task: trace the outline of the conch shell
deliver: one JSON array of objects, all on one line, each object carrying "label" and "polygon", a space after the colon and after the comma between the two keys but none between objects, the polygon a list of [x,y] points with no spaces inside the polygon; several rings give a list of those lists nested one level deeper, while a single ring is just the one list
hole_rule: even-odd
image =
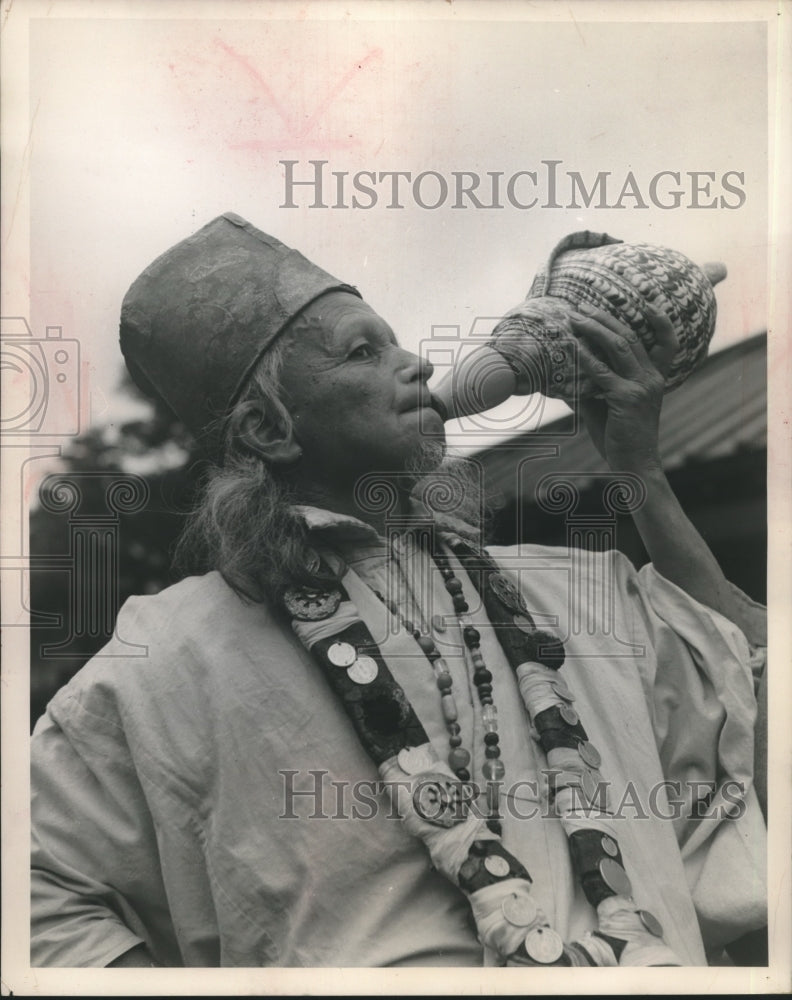
[{"label": "conch shell", "polygon": [[571,402],[588,387],[575,371],[574,331],[569,318],[583,303],[605,312],[634,331],[649,351],[656,345],[649,310],[663,313],[673,325],[679,347],[665,374],[667,392],[681,384],[705,357],[715,328],[717,309],[713,286],[727,275],[725,265],[716,262],[699,267],[677,250],[641,243],[625,243],[608,235],[584,231],[568,235],[557,244],[544,268],[537,274],[524,301],[507,313],[494,329],[490,342],[467,355],[433,392],[439,411],[448,419],[490,409],[514,394],[541,393]]},{"label": "conch shell", "polygon": [[[508,312],[494,330],[491,345],[519,368],[528,347],[525,337],[544,345],[542,393],[568,399],[573,393],[574,374],[571,353],[556,341],[575,336],[566,317],[584,303],[609,314],[636,333],[648,351],[656,342],[647,314],[647,306],[665,314],[672,324],[680,346],[666,374],[666,392],[680,385],[705,357],[715,328],[717,309],[713,286],[727,275],[724,264],[715,263],[700,267],[676,250],[642,243],[625,243],[610,236],[586,231],[568,235],[555,247],[545,267],[535,277],[524,302]],[[541,356],[531,351],[534,368]]]}]

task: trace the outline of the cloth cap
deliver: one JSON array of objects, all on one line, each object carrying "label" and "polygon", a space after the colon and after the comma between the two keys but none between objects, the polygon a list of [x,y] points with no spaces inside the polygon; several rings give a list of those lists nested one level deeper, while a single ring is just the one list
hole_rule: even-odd
[{"label": "cloth cap", "polygon": [[228,413],[258,359],[299,312],[324,293],[340,290],[360,295],[355,287],[342,283],[301,255],[233,213],[223,214],[155,260],[134,282],[124,299],[121,312],[120,346],[133,381],[148,395],[157,395],[166,402],[208,452],[219,451],[221,419]]}]

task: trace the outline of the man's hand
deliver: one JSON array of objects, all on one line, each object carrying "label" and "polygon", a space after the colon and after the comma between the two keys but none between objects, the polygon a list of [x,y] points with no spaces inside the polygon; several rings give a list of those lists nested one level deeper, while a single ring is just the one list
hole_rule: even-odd
[{"label": "man's hand", "polygon": [[678,341],[670,321],[662,314],[653,311],[651,321],[657,344],[648,352],[635,333],[606,313],[581,307],[579,312],[587,315],[572,314],[570,318],[575,331],[579,335],[578,354],[582,382],[589,389],[581,394],[579,406],[594,444],[614,471],[650,472],[661,469],[658,441],[659,421],[665,383],[664,379],[678,348]]},{"label": "man's hand", "polygon": [[658,442],[659,420],[664,390],[664,379],[679,346],[669,319],[655,312],[652,323],[657,345],[647,352],[633,331],[603,312],[591,310],[588,314],[569,317],[579,338],[579,359],[582,388],[579,405],[594,443],[614,472],[630,472],[640,476],[647,492],[642,506],[633,512],[633,518],[656,571],[700,602],[726,616],[750,635],[750,625],[709,548],[681,509],[661,466]]}]

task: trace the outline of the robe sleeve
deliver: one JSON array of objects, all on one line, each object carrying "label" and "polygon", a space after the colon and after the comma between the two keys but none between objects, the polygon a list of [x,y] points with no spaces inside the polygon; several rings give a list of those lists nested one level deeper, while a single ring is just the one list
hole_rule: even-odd
[{"label": "robe sleeve", "polygon": [[31,933],[31,965],[51,967],[103,967],[143,941],[151,948],[133,902],[143,893],[156,896],[158,890],[156,866],[157,848],[153,825],[121,731],[116,724],[87,710],[78,697],[60,692],[34,730],[31,757],[32,812]]},{"label": "robe sleeve", "polygon": [[700,603],[658,573],[650,563],[635,574],[626,572],[627,589],[641,602],[655,654],[640,662],[664,776],[681,787],[681,815],[675,824],[683,861],[706,947],[715,948],[767,923],[766,830],[753,782],[755,766],[756,684],[763,677],[766,648],[766,623],[762,608],[733,587],[741,607],[741,627]]}]

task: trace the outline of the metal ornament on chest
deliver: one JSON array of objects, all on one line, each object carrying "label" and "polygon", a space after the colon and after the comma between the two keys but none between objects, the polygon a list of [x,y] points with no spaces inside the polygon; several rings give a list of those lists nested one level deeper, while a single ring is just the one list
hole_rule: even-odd
[{"label": "metal ornament on chest", "polygon": [[295,618],[300,621],[320,621],[331,617],[337,611],[342,599],[341,591],[336,588],[321,589],[304,586],[288,588],[283,595],[283,601],[287,611]]}]

